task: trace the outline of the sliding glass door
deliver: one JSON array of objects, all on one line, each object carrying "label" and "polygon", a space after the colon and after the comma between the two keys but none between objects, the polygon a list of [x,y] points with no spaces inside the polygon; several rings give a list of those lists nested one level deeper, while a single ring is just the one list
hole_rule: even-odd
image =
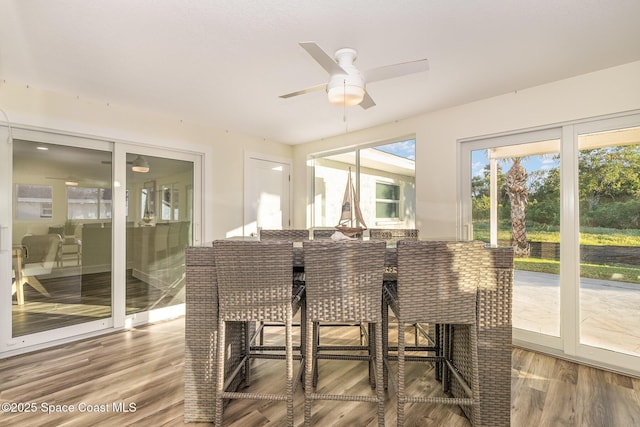
[{"label": "sliding glass door", "polygon": [[[11,219],[11,339],[29,340],[24,336],[37,337],[53,331],[69,330],[78,332],[112,326],[112,275],[111,252],[112,233],[110,225],[112,217],[112,194],[111,143],[70,138],[67,145],[41,134],[33,134],[34,138],[13,138],[12,145],[11,203],[13,215]],[[101,230],[96,236],[94,230]]]},{"label": "sliding glass door", "polygon": [[468,237],[495,245],[514,247],[516,269],[513,296],[513,326],[534,341],[559,347],[560,327],[560,148],[559,130],[518,135],[514,137],[497,138],[479,143],[470,152],[470,168],[467,172],[470,179],[471,220],[468,224],[471,232]]},{"label": "sliding glass door", "polygon": [[13,135],[0,145],[2,179],[0,186],[1,203],[8,208],[0,211],[0,280],[6,285],[0,295],[0,354],[23,351],[31,347],[181,314],[184,310],[184,248],[201,239],[194,239],[195,229],[199,230],[201,154],[147,147],[28,129],[13,129]]},{"label": "sliding glass door", "polygon": [[127,163],[126,261],[126,315],[130,315],[184,304],[184,278],[185,272],[184,249],[192,243],[193,224],[194,178],[194,162],[152,155],[147,155],[129,151],[126,155]]},{"label": "sliding glass door", "polygon": [[513,297],[513,313],[514,341],[521,345],[564,355],[573,359],[635,374],[640,374],[640,319],[637,308],[640,300],[640,114],[566,124],[557,128],[465,142],[460,143],[461,165],[461,237],[486,241],[491,244],[513,246],[515,254],[515,273]]},{"label": "sliding glass door", "polygon": [[640,357],[640,215],[640,126],[626,127],[600,131],[588,126],[578,127],[578,183],[580,238],[579,317],[579,344],[597,349]]}]

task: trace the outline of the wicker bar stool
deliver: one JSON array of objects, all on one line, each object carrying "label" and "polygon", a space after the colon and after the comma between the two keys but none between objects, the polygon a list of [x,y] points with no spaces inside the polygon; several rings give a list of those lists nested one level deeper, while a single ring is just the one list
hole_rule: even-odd
[{"label": "wicker bar stool", "polygon": [[[477,425],[479,398],[478,345],[476,319],[476,304],[478,288],[488,282],[488,270],[489,258],[482,242],[399,241],[397,245],[398,267],[397,283],[385,282],[384,295],[383,319],[386,328],[388,321],[388,308],[392,309],[398,323],[397,376],[393,376],[393,370],[388,362],[394,358],[387,354],[388,344],[385,335],[384,349],[386,357],[385,363],[396,389],[397,403],[397,426],[405,425],[405,403],[428,403],[460,405],[470,407],[466,412],[473,425]],[[435,361],[441,370],[443,391],[452,397],[432,397],[407,394],[405,388],[405,361]],[[442,340],[435,356],[407,356],[403,330],[406,324],[415,324],[420,322],[436,324],[441,328],[439,334]],[[455,341],[456,331],[466,334],[468,339],[464,344],[459,340]],[[452,378],[457,390],[461,390],[463,397],[451,396]]]},{"label": "wicker bar stool", "polygon": [[[293,246],[291,242],[275,242],[215,241],[213,245],[218,287],[218,325],[216,363],[215,426],[222,426],[223,404],[225,399],[245,399],[287,401],[287,424],[293,427],[293,397],[297,381],[294,381],[293,372],[292,317],[301,305],[301,294],[293,295],[292,283]],[[286,389],[284,393],[252,393],[227,391],[235,376],[244,371],[244,380],[247,386],[251,384],[251,374],[250,359],[265,355],[250,352],[251,341],[254,337],[251,333],[245,332],[245,353],[242,361],[238,363],[230,377],[225,379],[222,374],[225,370],[225,330],[227,322],[257,322],[282,322],[285,326],[285,353],[283,357],[286,361]],[[272,353],[268,358],[275,358]]]},{"label": "wicker bar stool", "polygon": [[260,232],[260,241],[266,241],[277,240],[286,241],[301,242],[305,240],[309,240],[310,234],[309,230],[305,229],[261,229]]},{"label": "wicker bar stool", "polygon": [[400,240],[418,240],[419,233],[419,229],[408,229],[402,228],[398,229],[384,228],[373,228],[369,230],[369,235],[371,240],[383,240],[394,243]]},{"label": "wicker bar stool", "polygon": [[[327,240],[332,241],[331,238],[334,233],[339,230],[335,228],[315,228],[312,230],[313,240]],[[342,325],[334,324],[328,326],[335,327],[339,326],[354,327],[358,327],[360,332],[360,346],[363,346],[367,339],[368,331],[363,324],[359,323],[352,323],[348,324],[340,324]],[[357,233],[353,238],[357,240],[362,240],[362,233]],[[317,378],[314,374],[314,386],[317,382]],[[318,333],[318,340],[320,336]],[[319,341],[317,345],[320,345]]]},{"label": "wicker bar stool", "polygon": [[[310,234],[309,230],[305,229],[261,229],[259,237],[261,241],[284,241],[298,243],[309,240]],[[294,255],[293,278],[294,288],[304,285],[304,267],[300,266],[296,266],[296,264],[303,264],[303,260],[297,263],[295,261],[296,257],[303,257],[302,252],[299,248],[294,248]],[[258,326],[259,342],[262,350],[281,350],[278,346],[264,347],[264,327],[283,326],[279,324],[269,323],[263,323]],[[304,335],[302,327],[301,333],[300,350],[303,350]],[[294,323],[294,327],[301,327],[301,324]]]},{"label": "wicker bar stool", "polygon": [[[383,240],[388,244],[396,244],[400,240],[418,240],[419,234],[419,229],[410,229],[400,228],[396,229],[386,228],[371,228],[369,231],[369,236],[370,240]],[[421,334],[430,344],[435,345],[434,338],[419,324],[414,324],[414,347],[419,346],[419,338]],[[397,266],[385,267],[385,281],[397,281]],[[384,329],[382,333],[386,334],[388,330]],[[386,377],[386,370],[385,372],[385,379]]]},{"label": "wicker bar stool", "polygon": [[[384,425],[384,403],[385,397],[383,383],[382,318],[381,311],[383,270],[384,272],[385,243],[380,241],[343,241],[314,240],[303,243],[304,249],[307,296],[306,345],[305,353],[307,357],[305,365],[305,404],[304,413],[305,427],[311,424],[311,407],[314,400],[377,402],[378,425]],[[375,396],[369,395],[322,394],[315,392],[313,384],[314,372],[317,372],[317,362],[318,358],[340,360],[363,360],[369,362],[369,377],[373,368],[374,386],[377,386]],[[338,354],[320,354],[317,345],[317,325],[321,322],[367,322],[375,331],[368,341],[368,355]]]}]

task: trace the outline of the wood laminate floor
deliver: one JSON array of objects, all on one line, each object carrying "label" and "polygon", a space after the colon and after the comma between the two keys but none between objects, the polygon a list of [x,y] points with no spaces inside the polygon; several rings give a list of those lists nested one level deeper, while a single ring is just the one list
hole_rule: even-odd
[{"label": "wood laminate floor", "polygon": [[[0,426],[183,426],[184,317],[173,320],[115,333],[11,358],[0,360],[0,401],[3,405],[10,404],[0,415]],[[521,349],[513,349],[511,418],[513,426],[640,426],[640,380],[580,365]],[[284,426],[285,412],[283,403],[247,401],[232,401],[225,412],[225,422],[230,426]],[[373,408],[369,404],[336,402],[314,404],[314,419],[317,426],[376,426]],[[407,426],[468,426],[469,422],[458,408],[423,405],[410,405],[407,411]],[[320,366],[320,387],[356,390],[368,388],[366,377],[355,373],[362,372],[362,366],[333,365],[331,360]],[[256,374],[253,387],[278,384],[282,377],[281,361],[259,361],[254,366]],[[412,367],[408,374],[413,386],[438,394],[438,384],[427,380],[428,373]],[[299,387],[296,396],[296,426],[302,423],[302,391]],[[387,400],[386,425],[395,426],[395,408],[392,400]],[[345,340],[346,329],[342,328],[329,339]],[[197,426],[210,424],[195,423],[188,425]]]},{"label": "wood laminate floor", "polygon": [[[17,337],[25,335],[83,323],[110,317],[112,304],[111,293],[112,286],[110,273],[81,274],[79,270],[76,274],[71,274],[39,279],[51,296],[44,296],[28,285],[24,285],[25,301],[24,305],[18,305],[15,296],[12,305],[12,336]],[[172,289],[159,289],[133,276],[132,271],[127,269],[126,282],[126,314],[132,314],[169,306],[185,302],[182,290],[184,279],[180,276],[175,285],[177,292]]]}]

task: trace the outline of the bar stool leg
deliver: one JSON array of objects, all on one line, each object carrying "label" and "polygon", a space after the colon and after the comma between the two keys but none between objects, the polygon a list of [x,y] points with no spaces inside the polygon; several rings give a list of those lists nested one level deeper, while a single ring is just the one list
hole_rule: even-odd
[{"label": "bar stool leg", "polygon": [[225,333],[226,321],[219,321],[218,330],[216,363],[217,367],[216,371],[215,404],[215,419],[214,423],[217,427],[222,425],[223,409],[223,399],[221,395],[224,388],[224,378],[225,344]]},{"label": "bar stool leg", "polygon": [[287,318],[285,329],[286,333],[285,343],[286,347],[286,371],[287,379],[286,383],[287,403],[287,417],[288,425],[293,427],[294,419],[293,392],[293,364],[292,323],[292,309],[288,305],[286,314]]},{"label": "bar stool leg", "polygon": [[405,367],[405,343],[404,328],[405,324],[398,318],[398,343],[397,358],[398,372],[397,395],[397,426],[401,427],[404,425],[405,411]]},{"label": "bar stool leg", "polygon": [[315,361],[314,346],[313,344],[315,339],[314,326],[314,322],[308,319],[307,319],[304,326],[305,330],[306,342],[304,343],[305,347],[305,352],[308,356],[305,361],[304,374],[304,381],[305,387],[304,391],[305,395],[304,406],[304,425],[307,427],[311,425],[311,410],[312,402],[308,395],[313,394],[313,385],[312,385]]},{"label": "bar stool leg", "polygon": [[[377,404],[378,408],[378,422],[379,426],[384,426],[385,422],[385,397],[383,375],[384,377],[384,364],[383,357],[384,357],[382,345],[376,345],[375,354],[376,352],[375,369],[375,376],[376,392],[378,400]],[[383,343],[383,328],[381,322],[375,322],[375,338],[377,343]]]}]

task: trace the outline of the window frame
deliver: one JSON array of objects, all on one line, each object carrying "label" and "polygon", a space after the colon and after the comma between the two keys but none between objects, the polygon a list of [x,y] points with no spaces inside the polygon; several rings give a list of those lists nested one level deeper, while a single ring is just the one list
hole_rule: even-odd
[{"label": "window frame", "polygon": [[[401,185],[396,183],[379,181],[377,179],[376,183],[376,220],[397,221],[401,220],[400,198],[401,190]],[[397,199],[387,199],[378,197],[378,186],[385,186],[392,187],[398,190],[394,192],[397,194]],[[386,205],[394,205],[397,215],[392,217],[386,216],[378,216],[378,205],[382,203]]]}]

